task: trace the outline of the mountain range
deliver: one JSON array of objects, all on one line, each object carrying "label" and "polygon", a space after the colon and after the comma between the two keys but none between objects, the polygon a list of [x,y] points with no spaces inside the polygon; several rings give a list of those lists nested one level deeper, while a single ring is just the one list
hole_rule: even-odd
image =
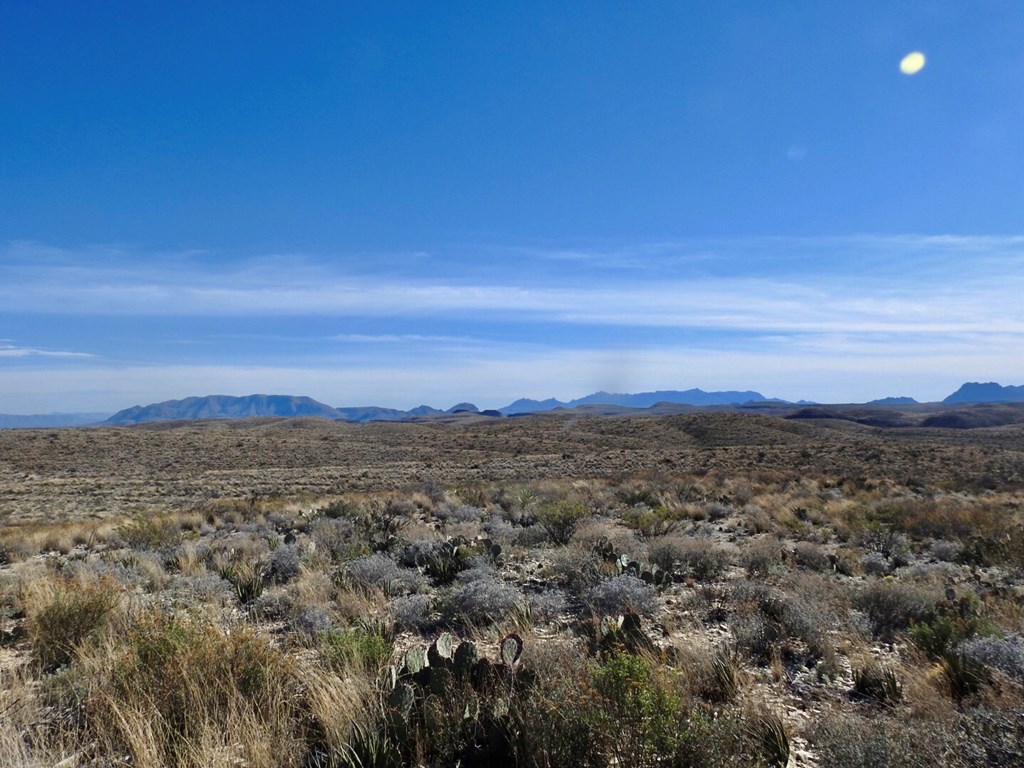
[{"label": "mountain range", "polygon": [[[0,414],[0,428],[44,428],[70,426],[127,425],[152,422],[200,419],[234,419],[254,417],[312,417],[354,422],[395,421],[452,416],[462,413],[472,413],[491,417],[510,416],[561,409],[590,408],[597,406],[643,409],[666,404],[705,407],[813,405],[804,401],[794,403],[765,396],[755,391],[706,391],[699,389],[630,393],[610,393],[602,391],[567,401],[550,398],[545,400],[519,399],[497,410],[479,410],[473,403],[463,402],[444,410],[425,405],[406,410],[376,406],[356,406],[334,407],[304,396],[270,395],[257,394],[241,397],[222,395],[186,398],[124,409],[105,419],[106,414],[84,413],[61,413],[22,416]],[[947,405],[1024,402],[1024,386],[1003,386],[993,382],[967,382],[941,402]],[[873,401],[867,405],[884,406],[915,406],[916,401],[908,397],[891,397]]]},{"label": "mountain range", "polygon": [[443,411],[424,404],[406,411],[376,406],[332,407],[307,397],[294,397],[278,395],[251,395],[243,397],[222,396],[193,397],[125,409],[104,420],[103,425],[122,425],[171,420],[244,418],[258,416],[309,416],[354,422],[407,420],[468,412],[491,416],[513,415],[592,405],[612,405],[630,408],[648,408],[659,403],[673,403],[697,406],[718,405],[736,405],[749,402],[773,402],[756,392],[707,392],[697,389],[682,391],[661,391],[632,394],[596,393],[565,402],[553,398],[542,401],[521,399],[495,411],[480,411],[474,404],[463,402]]},{"label": "mountain range", "polygon": [[658,403],[674,403],[698,406],[719,405],[735,405],[750,402],[765,402],[770,400],[756,391],[730,391],[706,392],[700,389],[690,389],[684,391],[668,390],[632,394],[612,393],[601,391],[579,398],[565,402],[552,398],[545,400],[519,399],[499,410],[506,415],[552,410],[558,408],[573,408],[585,405],[615,405],[634,408],[648,408]]},{"label": "mountain range", "polygon": [[232,419],[256,417],[311,417],[360,422],[377,420],[392,421],[462,412],[478,412],[477,407],[470,403],[460,403],[445,411],[422,405],[407,411],[373,406],[336,408],[304,396],[269,395],[255,394],[241,397],[218,395],[167,401],[144,406],[135,406],[118,412],[103,421],[103,425],[116,426],[161,421],[204,419]]}]

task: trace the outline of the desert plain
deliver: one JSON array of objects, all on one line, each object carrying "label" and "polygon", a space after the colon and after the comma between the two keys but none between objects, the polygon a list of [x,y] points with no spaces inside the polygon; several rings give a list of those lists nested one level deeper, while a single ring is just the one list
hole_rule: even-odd
[{"label": "desert plain", "polygon": [[1020,766],[1024,752],[1024,424],[971,428],[880,426],[823,414],[803,419],[728,411],[668,415],[553,413],[502,419],[466,414],[412,423],[353,424],[314,419],[165,422],[124,428],[0,430],[0,765],[484,766]]}]

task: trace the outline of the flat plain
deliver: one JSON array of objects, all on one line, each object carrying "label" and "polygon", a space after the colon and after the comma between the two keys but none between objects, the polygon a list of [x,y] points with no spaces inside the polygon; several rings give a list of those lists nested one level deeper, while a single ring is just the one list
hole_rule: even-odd
[{"label": "flat plain", "polygon": [[842,421],[797,421],[741,414],[691,414],[661,418],[542,415],[499,420],[472,416],[440,423],[378,423],[358,425],[314,419],[250,419],[239,421],[165,422],[131,428],[0,431],[0,519],[9,524],[113,515],[142,510],[185,509],[211,499],[249,496],[320,497],[353,491],[374,492],[406,490],[428,482],[448,487],[549,479],[577,479],[716,472],[741,480],[744,472],[777,472],[789,479],[806,474],[838,481],[863,475],[910,487],[919,484],[977,489],[982,487],[1017,488],[1024,480],[1024,425],[978,430],[924,429],[879,429]]}]

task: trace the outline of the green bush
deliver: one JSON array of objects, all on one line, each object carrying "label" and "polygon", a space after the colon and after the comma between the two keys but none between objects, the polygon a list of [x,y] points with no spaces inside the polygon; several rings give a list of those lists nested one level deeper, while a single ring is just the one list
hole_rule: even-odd
[{"label": "green bush", "polygon": [[648,539],[673,533],[685,522],[685,518],[681,510],[675,510],[662,506],[651,507],[644,504],[639,504],[626,510],[622,515],[622,521],[628,527],[633,529],[642,539]]},{"label": "green bush", "polygon": [[876,581],[864,588],[855,598],[855,605],[870,618],[873,634],[889,640],[898,631],[906,629],[914,624],[930,620],[934,617],[938,603],[931,594],[916,586],[887,581]]},{"label": "green bush", "polygon": [[611,747],[619,764],[633,766],[660,765],[666,756],[673,755],[678,751],[685,729],[683,719],[684,711],[679,695],[658,677],[652,663],[644,656],[625,653],[611,654],[594,669],[594,685],[603,702],[609,731],[614,734]]},{"label": "green bush", "polygon": [[565,546],[570,542],[580,522],[591,515],[583,503],[576,501],[560,500],[542,505],[536,513],[536,522],[545,532],[550,541],[557,546]]},{"label": "green bush", "polygon": [[169,519],[162,516],[153,516],[147,517],[139,516],[114,529],[117,535],[126,547],[134,550],[164,552],[168,551],[182,542],[183,534],[179,526]]},{"label": "green bush", "polygon": [[360,627],[347,629],[331,629],[322,633],[320,640],[321,652],[330,666],[342,675],[347,670],[356,670],[367,673],[372,676],[378,674],[390,660],[393,647],[393,638],[383,633],[370,631]]},{"label": "green bush", "polygon": [[912,642],[925,653],[934,658],[939,658],[959,644],[990,628],[989,624],[982,615],[982,606],[980,600],[972,593],[968,592],[956,601],[945,600],[938,604],[933,615],[928,616],[918,623],[911,627],[909,635]]}]

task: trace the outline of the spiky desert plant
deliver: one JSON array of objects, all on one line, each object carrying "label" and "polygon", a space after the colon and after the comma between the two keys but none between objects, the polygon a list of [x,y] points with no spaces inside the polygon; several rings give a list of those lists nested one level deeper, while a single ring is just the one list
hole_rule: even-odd
[{"label": "spiky desert plant", "polygon": [[902,684],[893,670],[872,661],[853,670],[853,690],[856,695],[862,698],[871,700],[880,704],[889,706],[893,705],[901,700],[903,692]]},{"label": "spiky desert plant", "polygon": [[989,677],[988,672],[984,665],[961,651],[950,651],[945,654],[940,662],[943,675],[949,693],[958,703],[962,703],[966,698],[979,692]]},{"label": "spiky desert plant", "polygon": [[789,762],[791,748],[788,734],[781,718],[773,712],[760,712],[751,717],[748,722],[751,734],[759,746],[766,763],[774,768],[785,768]]},{"label": "spiky desert plant", "polygon": [[240,602],[244,605],[250,604],[262,594],[267,582],[269,570],[267,564],[262,561],[236,560],[221,568],[219,572],[222,578],[231,583]]}]

